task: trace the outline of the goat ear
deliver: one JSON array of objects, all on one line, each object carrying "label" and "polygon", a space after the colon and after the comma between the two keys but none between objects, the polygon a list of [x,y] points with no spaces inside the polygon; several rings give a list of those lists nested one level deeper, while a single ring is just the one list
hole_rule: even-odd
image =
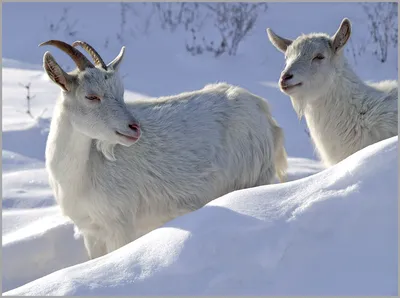
[{"label": "goat ear", "polygon": [[283,38],[274,33],[270,28],[268,28],[266,29],[269,39],[274,46],[279,50],[284,53],[285,53],[288,47],[289,46],[291,45],[293,41],[288,39]]},{"label": "goat ear", "polygon": [[125,47],[124,45],[121,49],[121,50],[117,57],[107,65],[107,68],[110,68],[116,71],[119,69],[120,64],[123,59],[125,51]]},{"label": "goat ear", "polygon": [[71,81],[71,76],[66,73],[57,63],[54,58],[50,53],[51,52],[47,52],[44,54],[43,61],[43,65],[44,69],[51,80],[58,85],[65,91],[68,92],[70,91],[72,86],[71,85],[72,79]]},{"label": "goat ear", "polygon": [[349,19],[345,18],[344,18],[341,23],[339,28],[336,33],[335,33],[331,39],[332,40],[333,50],[335,53],[339,52],[347,42],[349,40],[351,33],[351,24]]}]

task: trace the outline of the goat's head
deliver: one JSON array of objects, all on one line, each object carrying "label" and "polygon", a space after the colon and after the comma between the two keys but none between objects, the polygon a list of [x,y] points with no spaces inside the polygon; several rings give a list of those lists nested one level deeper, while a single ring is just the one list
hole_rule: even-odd
[{"label": "goat's head", "polygon": [[339,29],[332,37],[323,33],[315,33],[299,36],[296,40],[291,40],[283,38],[274,33],[271,29],[267,29],[268,36],[272,44],[279,50],[285,54],[285,67],[281,74],[279,82],[281,91],[291,96],[300,96],[304,98],[317,98],[325,88],[331,84],[340,66],[343,62],[342,55],[343,57],[342,49],[349,39],[351,32],[351,23],[346,17],[341,23]]},{"label": "goat's head", "polygon": [[[50,79],[62,89],[63,95],[63,106],[64,110],[68,115],[73,127],[82,133],[93,139],[104,141],[110,144],[120,144],[126,146],[130,146],[138,140],[141,132],[137,121],[129,111],[124,101],[124,88],[122,80],[119,75],[118,70],[124,55],[125,48],[123,46],[118,56],[113,61],[106,65],[98,53],[87,43],[80,41],[74,42],[72,46],[61,41],[55,40],[50,40],[39,45],[52,45],[62,50],[72,58],[78,68],[74,72],[67,73],[61,68],[50,53],[46,52],[43,58],[43,65],[46,72]],[[75,47],[79,45],[88,52],[94,61],[94,65],[79,51]]]}]

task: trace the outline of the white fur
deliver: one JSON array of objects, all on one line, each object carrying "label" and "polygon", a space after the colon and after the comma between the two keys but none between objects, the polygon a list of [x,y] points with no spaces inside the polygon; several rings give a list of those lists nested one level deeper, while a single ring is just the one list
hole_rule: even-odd
[{"label": "white fur", "polygon": [[[139,101],[127,105],[123,100],[123,86],[117,72],[112,69],[107,71],[95,67],[75,74],[75,81],[66,87],[69,91],[64,91],[55,108],[46,149],[46,165],[55,197],[63,212],[72,219],[82,233],[90,258],[95,258],[117,249],[174,218],[197,209],[214,199],[232,191],[271,183],[276,173],[283,180],[287,166],[282,130],[271,116],[268,105],[263,99],[241,88],[223,83],[208,85],[203,89],[171,96]],[[130,144],[115,136],[115,129],[130,134],[126,128],[131,121],[140,124],[142,134],[138,141]],[[101,103],[90,102],[84,97],[88,93],[95,93],[104,96]],[[59,81],[59,71],[48,75]],[[52,69],[57,69],[53,60],[44,63],[51,63]]]},{"label": "white fur", "polygon": [[[304,116],[310,131],[311,137],[322,160],[328,167],[337,163],[359,150],[371,144],[398,134],[398,85],[396,81],[387,81],[375,83],[364,83],[352,70],[343,53],[343,48],[350,36],[351,30],[349,19],[344,19],[336,34],[332,37],[326,34],[316,33],[300,36],[293,41],[279,37],[272,30],[267,29],[270,40],[279,50],[285,53],[286,61],[286,66],[281,76],[280,82],[281,90],[290,96],[294,108],[300,117]],[[289,90],[283,89],[287,85],[294,85],[301,82],[302,85]],[[290,80],[283,81],[282,77],[286,74],[294,75]],[[325,58],[321,60],[315,58],[317,54],[322,54]]]}]

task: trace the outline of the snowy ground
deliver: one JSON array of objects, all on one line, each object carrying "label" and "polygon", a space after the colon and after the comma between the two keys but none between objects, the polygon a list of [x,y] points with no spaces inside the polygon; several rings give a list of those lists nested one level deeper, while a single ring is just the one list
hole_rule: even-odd
[{"label": "snowy ground", "polygon": [[[398,138],[394,137],[369,147],[334,167],[306,178],[288,183],[260,187],[231,193],[208,204],[202,209],[176,219],[113,253],[97,259],[59,271],[7,293],[7,295],[163,295],[327,295],[397,295],[397,197],[381,193],[397,193],[397,166]],[[69,257],[73,253],[66,253],[65,242],[72,238],[72,226],[60,224],[56,228],[47,223],[47,232],[32,243],[34,251],[49,250],[49,238],[54,238],[56,245],[49,251],[51,257]],[[33,265],[52,262],[38,254]],[[12,244],[4,250],[7,255],[19,253]],[[17,268],[22,270],[28,266],[23,257],[18,260]],[[26,234],[23,239],[33,239],[34,235]],[[80,258],[81,252],[73,250]],[[56,243],[63,238],[63,243]]]},{"label": "snowy ground", "polygon": [[[88,262],[81,238],[75,237],[72,222],[61,216],[48,184],[44,164],[44,150],[54,102],[59,91],[44,75],[41,65],[44,50],[50,50],[63,65],[72,65],[68,58],[55,49],[36,48],[40,42],[56,37],[70,42],[76,39],[88,40],[109,61],[119,52],[120,44],[111,42],[107,49],[103,48],[104,38],[112,35],[119,25],[118,3],[68,3],[74,18],[79,19],[79,35],[73,38],[45,31],[49,18],[58,19],[65,4],[47,3],[8,3],[3,6],[3,88],[2,165],[3,171],[2,232],[2,292],[8,295],[76,295],[177,294],[318,295],[397,295],[397,141],[397,137],[370,146],[334,167],[324,170],[316,158],[303,122],[299,122],[287,97],[277,89],[276,82],[283,64],[283,56],[268,42],[265,28],[270,27],[280,34],[292,38],[303,32],[324,31],[333,34],[343,17],[349,17],[353,23],[353,45],[361,44],[366,36],[366,18],[358,4],[351,3],[317,4],[272,3],[264,21],[260,21],[236,57],[222,57],[218,60],[205,56],[192,57],[186,54],[178,33],[170,35],[160,31],[127,43],[127,52],[122,70],[125,74],[126,100],[132,101],[139,97],[165,95],[200,88],[209,82],[224,81],[245,87],[268,100],[274,116],[285,131],[287,150],[289,154],[289,182],[231,193],[210,203],[200,210],[176,219],[110,255]],[[387,63],[381,64],[367,51],[365,55],[351,61],[357,72],[364,80],[397,79],[397,54],[392,50]],[[33,95],[32,114],[40,118],[32,119],[25,113],[25,90],[17,84],[30,82]],[[91,24],[85,11],[94,7],[98,18],[108,17],[107,27],[101,23]],[[280,17],[285,12],[285,21]]]}]

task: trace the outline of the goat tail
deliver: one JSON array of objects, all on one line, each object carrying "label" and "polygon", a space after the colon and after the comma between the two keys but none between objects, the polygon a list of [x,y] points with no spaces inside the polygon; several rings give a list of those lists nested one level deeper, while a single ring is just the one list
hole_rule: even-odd
[{"label": "goat tail", "polygon": [[286,175],[288,166],[287,159],[287,153],[284,146],[284,134],[282,128],[280,127],[276,124],[273,128],[274,148],[274,157],[275,169],[276,175],[281,183],[285,182],[286,180]]}]

